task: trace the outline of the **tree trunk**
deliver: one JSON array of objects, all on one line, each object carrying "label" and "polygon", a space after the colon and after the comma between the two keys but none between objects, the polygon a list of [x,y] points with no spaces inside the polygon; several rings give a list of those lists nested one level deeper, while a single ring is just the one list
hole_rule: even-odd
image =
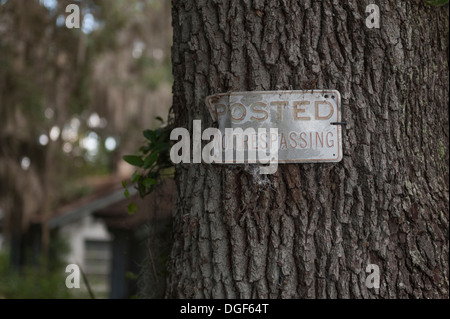
[{"label": "tree trunk", "polygon": [[[421,1],[287,1],[246,0],[242,1],[181,1],[173,0],[174,43],[173,47],[174,105],[177,126],[192,129],[193,119],[202,119],[202,130],[213,125],[204,100],[207,95],[230,91],[309,89],[337,89],[341,92],[343,117],[349,123],[343,131],[344,159],[335,164],[280,164],[276,174],[263,177],[252,174],[249,165],[180,164],[176,168],[177,194],[174,228],[174,243],[169,264],[167,298],[448,298],[449,201],[448,56],[448,8],[428,6]],[[380,29],[366,27],[366,6],[372,2],[380,5]],[[367,288],[367,264],[377,264],[380,270],[380,289]]]}]

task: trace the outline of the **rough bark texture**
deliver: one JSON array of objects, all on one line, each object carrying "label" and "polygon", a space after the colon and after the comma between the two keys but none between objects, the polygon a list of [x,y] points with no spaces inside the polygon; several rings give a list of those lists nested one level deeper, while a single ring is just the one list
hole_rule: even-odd
[{"label": "rough bark texture", "polygon": [[[342,96],[343,117],[349,123],[343,132],[344,160],[337,164],[280,165],[277,173],[266,178],[252,174],[251,166],[229,166],[194,164],[177,166],[177,197],[174,230],[174,247],[169,261],[168,298],[448,298],[449,201],[448,58],[448,9],[429,6],[420,1],[262,1],[178,1],[173,2],[174,43],[173,47],[174,105],[178,126],[191,128],[193,119],[201,119],[205,129],[212,123],[203,99],[210,94],[230,91],[293,89],[338,89]],[[380,6],[381,29],[370,29],[365,26],[365,7],[372,2]],[[381,286],[378,290],[366,288],[366,266],[372,263],[380,266]]]}]

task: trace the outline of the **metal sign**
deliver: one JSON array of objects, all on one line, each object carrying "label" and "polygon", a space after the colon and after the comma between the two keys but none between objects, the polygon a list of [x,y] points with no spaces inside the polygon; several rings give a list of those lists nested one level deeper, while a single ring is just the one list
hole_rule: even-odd
[{"label": "metal sign", "polygon": [[342,160],[342,129],[339,124],[341,120],[341,100],[340,93],[336,90],[306,90],[304,91],[273,91],[233,92],[213,95],[206,98],[206,103],[213,118],[218,124],[220,131],[224,134],[226,128],[258,129],[263,128],[267,129],[278,128],[278,163],[301,163],[338,162]]}]

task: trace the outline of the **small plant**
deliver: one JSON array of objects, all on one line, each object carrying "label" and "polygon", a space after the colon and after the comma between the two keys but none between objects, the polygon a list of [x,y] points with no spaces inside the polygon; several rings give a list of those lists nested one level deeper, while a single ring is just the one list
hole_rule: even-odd
[{"label": "small plant", "polygon": [[[141,199],[152,192],[163,176],[171,176],[173,173],[173,164],[170,159],[170,133],[172,129],[170,111],[169,113],[169,119],[166,124],[161,117],[155,118],[161,123],[161,127],[154,130],[147,130],[143,131],[143,135],[146,139],[145,143],[139,150],[139,155],[127,155],[123,157],[126,162],[138,168],[131,176],[131,183],[135,183]],[[131,202],[128,207],[128,212],[133,215],[137,209],[137,205]],[[130,198],[130,194],[127,188],[127,182],[123,180],[122,185],[125,189],[124,194],[125,198]]]},{"label": "small plant", "polygon": [[[57,236],[50,244],[48,259],[42,258],[34,264],[27,265],[19,269],[11,266],[10,255],[5,251],[0,252],[0,299],[68,299],[75,297],[65,285],[66,276],[65,269],[65,263],[63,260],[64,255],[68,252],[69,248],[66,242]],[[32,253],[27,250],[27,254]]]},{"label": "small plant", "polygon": [[430,0],[426,2],[428,5],[439,6],[443,6],[447,4],[449,0]]}]

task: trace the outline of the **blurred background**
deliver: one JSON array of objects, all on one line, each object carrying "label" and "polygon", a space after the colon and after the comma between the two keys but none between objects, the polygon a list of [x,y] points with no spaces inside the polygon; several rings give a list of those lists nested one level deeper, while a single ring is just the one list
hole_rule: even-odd
[{"label": "blurred background", "polygon": [[[159,126],[156,116],[166,119],[172,103],[171,92],[172,81],[170,55],[172,34],[170,0],[0,0],[0,298],[141,298],[162,297],[164,289],[164,266],[170,247],[170,223],[174,188],[170,180],[159,185],[151,195],[141,201],[133,187],[129,187],[130,198],[125,198],[121,182],[130,178],[133,168],[122,160],[123,155],[136,153],[143,142],[142,130]],[[67,289],[65,268],[70,262],[79,265],[84,276],[80,289]],[[66,23],[76,21],[72,11],[65,12],[69,4],[76,4],[80,10],[80,28],[68,28]],[[139,207],[135,214],[128,214],[127,207],[133,200]]]}]

